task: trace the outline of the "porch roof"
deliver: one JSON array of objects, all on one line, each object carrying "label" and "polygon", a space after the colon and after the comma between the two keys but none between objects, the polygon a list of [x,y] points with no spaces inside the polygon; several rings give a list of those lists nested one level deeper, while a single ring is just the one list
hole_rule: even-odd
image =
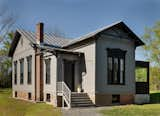
[{"label": "porch roof", "polygon": [[33,44],[34,46],[38,48],[43,52],[49,52],[54,53],[55,56],[57,53],[66,53],[76,55],[80,55],[84,53],[80,52],[76,52],[72,50],[69,50],[58,47],[53,45],[53,46],[42,43],[43,44]]}]

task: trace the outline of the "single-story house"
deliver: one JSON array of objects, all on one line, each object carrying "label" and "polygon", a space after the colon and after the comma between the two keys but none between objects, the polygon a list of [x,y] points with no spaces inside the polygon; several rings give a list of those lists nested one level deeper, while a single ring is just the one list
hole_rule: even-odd
[{"label": "single-story house", "polygon": [[[60,37],[54,36],[54,34],[50,34],[44,33],[43,27],[43,23],[38,23],[36,26],[36,33],[32,32],[21,29],[17,29],[14,36],[9,53],[9,56],[12,57],[12,84],[13,96],[14,98],[27,100],[37,102],[43,101],[52,104],[55,106],[81,107],[86,106],[103,106],[116,104],[149,103],[149,63],[142,61],[135,61],[135,51],[137,47],[144,45],[140,38],[123,22],[121,21],[112,24],[80,37],[75,39],[67,39]],[[136,66],[140,67],[144,67],[148,69],[146,82],[136,82],[135,76],[135,72]]]}]

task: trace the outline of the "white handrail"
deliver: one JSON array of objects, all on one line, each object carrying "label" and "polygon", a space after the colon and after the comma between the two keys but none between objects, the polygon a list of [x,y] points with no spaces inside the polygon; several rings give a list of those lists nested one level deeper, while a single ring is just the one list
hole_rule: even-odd
[{"label": "white handrail", "polygon": [[68,87],[65,82],[57,82],[57,91],[58,93],[62,93],[65,100],[69,108],[70,106],[71,108],[71,91]]}]

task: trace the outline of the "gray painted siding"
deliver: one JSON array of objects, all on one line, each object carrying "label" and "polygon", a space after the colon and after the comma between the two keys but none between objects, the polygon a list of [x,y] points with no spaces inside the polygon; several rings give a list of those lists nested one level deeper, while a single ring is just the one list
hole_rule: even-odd
[{"label": "gray painted siding", "polygon": [[46,95],[47,93],[51,94],[51,103],[55,105],[56,105],[56,88],[57,74],[57,60],[56,56],[52,55],[54,56],[46,57],[46,59],[51,58],[51,66],[50,64],[51,68],[50,66],[51,71],[49,72],[51,72],[50,76],[51,76],[50,84],[46,84],[46,72],[45,74],[46,70],[45,61],[44,64],[44,101],[46,101]]},{"label": "gray painted siding", "polygon": [[85,46],[77,48],[74,48],[74,50],[80,52],[84,53],[86,66],[86,74],[82,74],[82,90],[83,88],[85,93],[86,91],[90,97],[94,103],[95,101],[95,41],[92,41],[92,42]]},{"label": "gray painted siding", "polygon": [[[13,69],[12,78],[13,76],[12,81],[12,85],[13,91],[29,92],[31,92],[33,96],[35,93],[35,77],[34,79],[35,75],[35,53],[34,49],[30,46],[30,41],[23,36],[22,35],[17,46],[15,50],[15,52],[13,56],[12,63]],[[32,80],[32,84],[29,84],[28,86],[27,81],[27,56],[29,56],[32,55],[32,78],[31,76]],[[20,85],[20,64],[19,60],[22,58],[24,58],[24,84]],[[14,85],[14,61],[17,61],[17,85]],[[23,44],[20,43],[23,41]]]},{"label": "gray painted siding", "polygon": [[[96,44],[96,93],[100,93],[115,94],[134,94],[135,92],[135,49],[134,42],[126,39],[112,38],[108,36],[104,35],[97,39]],[[119,48],[123,50],[127,50],[126,57],[125,68],[126,66],[125,79],[125,85],[108,85],[107,82],[107,53],[106,48]]]}]

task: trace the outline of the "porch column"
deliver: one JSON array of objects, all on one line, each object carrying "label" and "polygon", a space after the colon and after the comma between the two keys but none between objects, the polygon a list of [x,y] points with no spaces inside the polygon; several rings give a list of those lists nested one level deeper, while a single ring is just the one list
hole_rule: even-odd
[{"label": "porch column", "polygon": [[64,63],[61,55],[59,54],[57,58],[57,82],[59,82],[63,81],[64,77]]},{"label": "porch column", "polygon": [[81,89],[82,86],[81,85],[81,81],[80,70],[80,64],[79,60],[75,62],[75,90],[76,92],[79,87],[81,91],[82,87]]}]

